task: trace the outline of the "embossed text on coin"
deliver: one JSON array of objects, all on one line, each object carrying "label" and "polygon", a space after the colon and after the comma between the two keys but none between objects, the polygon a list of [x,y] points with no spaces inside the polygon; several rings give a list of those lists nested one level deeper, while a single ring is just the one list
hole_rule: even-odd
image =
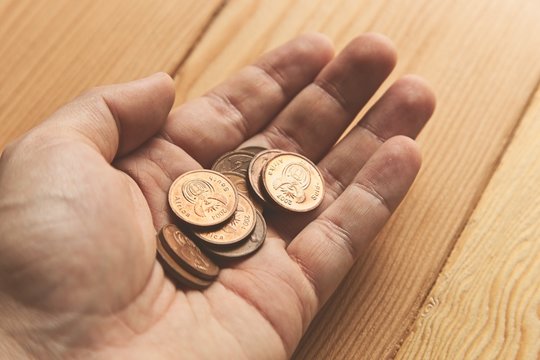
[{"label": "embossed text on coin", "polygon": [[240,174],[246,176],[250,162],[254,155],[253,153],[246,151],[238,150],[227,153],[219,158],[212,167],[212,171],[213,170],[220,172],[235,172]]},{"label": "embossed text on coin", "polygon": [[232,216],[236,209],[238,200],[237,192],[231,181],[224,176],[214,171],[206,170],[195,170],[184,174],[177,178],[170,187],[169,194],[169,203],[174,213],[181,219],[193,225],[200,226],[210,226],[219,224],[224,222]]},{"label": "embossed text on coin", "polygon": [[264,186],[269,196],[276,204],[285,209],[296,212],[307,212],[319,206],[323,199],[324,193],[324,185],[322,175],[316,166],[308,159],[298,154],[290,153],[284,153],[276,156],[267,162],[264,168],[262,177]]},{"label": "embossed text on coin", "polygon": [[248,198],[241,194],[239,194],[239,200],[236,212],[227,222],[217,229],[213,230],[203,230],[205,231],[194,230],[193,233],[199,238],[207,242],[220,245],[233,244],[242,240],[248,236],[254,229],[256,222],[256,211]]}]

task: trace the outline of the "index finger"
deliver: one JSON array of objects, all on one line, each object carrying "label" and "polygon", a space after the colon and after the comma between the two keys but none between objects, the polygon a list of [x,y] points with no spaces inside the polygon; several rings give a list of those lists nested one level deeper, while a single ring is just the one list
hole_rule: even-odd
[{"label": "index finger", "polygon": [[174,110],[169,117],[162,134],[165,138],[183,149],[204,166],[210,165],[217,157],[225,152],[233,149],[260,130],[281,111],[290,100],[315,78],[322,68],[329,62],[333,55],[332,45],[325,36],[318,34],[306,34],[262,56],[255,64],[247,66],[230,79],[218,86],[202,97],[193,100]]}]

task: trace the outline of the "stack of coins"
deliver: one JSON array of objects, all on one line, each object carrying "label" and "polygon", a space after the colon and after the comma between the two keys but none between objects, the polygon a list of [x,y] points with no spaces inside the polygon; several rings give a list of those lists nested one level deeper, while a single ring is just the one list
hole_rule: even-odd
[{"label": "stack of coins", "polygon": [[266,222],[263,214],[265,209],[271,208],[291,212],[309,212],[321,204],[324,194],[324,183],[320,172],[310,160],[298,154],[274,149],[270,150],[260,147],[247,147],[225,154],[216,161],[210,170],[198,170],[187,172],[176,179],[171,186],[169,192],[169,205],[179,220],[178,224],[169,224],[163,227],[158,236],[157,247],[158,258],[169,275],[181,284],[195,288],[204,288],[210,285],[220,272],[216,263],[222,260],[243,258],[255,253],[263,244],[266,237]]}]

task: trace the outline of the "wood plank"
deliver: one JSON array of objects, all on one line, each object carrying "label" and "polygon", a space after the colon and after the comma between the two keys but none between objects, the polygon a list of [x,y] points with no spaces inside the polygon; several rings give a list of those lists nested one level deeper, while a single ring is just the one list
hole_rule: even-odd
[{"label": "wood plank", "polygon": [[179,2],[172,0],[125,2],[102,0],[83,0],[79,1],[61,0],[9,0],[0,2],[0,149],[11,139],[17,136],[40,121],[63,103],[77,95],[84,89],[99,84],[131,80],[160,70],[172,73],[222,5],[222,0],[187,0]]},{"label": "wood plank", "polygon": [[410,194],[376,241],[361,258],[337,292],[313,323],[295,355],[297,359],[360,358],[381,358],[394,356],[407,333],[488,181],[509,137],[540,77],[540,37],[530,35],[540,32],[540,2],[521,0],[438,1],[420,0],[374,2],[365,0],[268,2],[231,1],[213,24],[179,72],[177,78],[178,102],[199,95],[265,50],[302,32],[315,30],[325,32],[333,38],[339,49],[355,35],[367,31],[384,32],[396,41],[401,60],[392,78],[411,72],[423,75],[433,84],[439,99],[438,111],[419,139],[424,152],[424,167]]},{"label": "wood plank", "polygon": [[427,358],[434,359],[446,358],[451,353],[453,358],[519,359],[534,359],[540,354],[540,189],[540,87],[502,160],[436,283],[425,302],[411,334],[398,354],[398,358],[409,359]]}]

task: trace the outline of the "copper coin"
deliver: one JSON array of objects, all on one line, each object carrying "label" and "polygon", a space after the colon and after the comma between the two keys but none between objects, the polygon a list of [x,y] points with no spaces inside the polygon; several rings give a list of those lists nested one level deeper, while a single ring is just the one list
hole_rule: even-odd
[{"label": "copper coin", "polygon": [[267,148],[259,146],[249,146],[247,147],[241,148],[238,150],[249,152],[255,155],[263,151],[268,150]]},{"label": "copper coin", "polygon": [[237,173],[231,172],[226,172],[222,173],[234,184],[238,193],[246,196],[251,201],[253,205],[258,211],[262,212],[263,208],[258,199],[255,199],[253,195],[250,191],[247,183],[247,179],[243,176]]},{"label": "copper coin", "polygon": [[215,279],[219,273],[219,267],[215,264],[205,255],[201,251],[194,242],[190,239],[174,224],[170,224],[163,227],[159,235],[163,246],[168,252],[171,257],[184,268],[194,275],[207,280]]},{"label": "copper coin", "polygon": [[261,152],[254,157],[250,163],[248,170],[248,176],[249,184],[251,188],[260,201],[266,202],[264,194],[263,189],[261,189],[262,184],[261,180],[262,170],[268,161],[280,154],[285,153],[281,150],[273,149]]},{"label": "copper coin", "polygon": [[169,194],[169,204],[175,214],[181,219],[190,224],[198,226],[210,226],[222,223],[229,219],[234,213],[236,209],[238,201],[237,191],[232,183],[229,179],[217,172],[208,170],[194,170],[186,173],[177,178],[170,187]]},{"label": "copper coin", "polygon": [[238,150],[227,153],[222,156],[216,161],[212,167],[212,169],[221,173],[226,172],[235,172],[245,176],[247,175],[249,165],[254,155],[253,153],[245,151]]},{"label": "copper coin", "polygon": [[231,219],[221,227],[213,230],[193,230],[194,235],[200,239],[209,243],[219,245],[225,245],[237,243],[243,240],[253,231],[256,224],[256,211],[248,198],[243,195],[239,194],[239,198],[237,210]]},{"label": "copper coin", "polygon": [[193,275],[180,266],[169,254],[165,249],[162,244],[159,238],[157,238],[157,251],[158,259],[162,265],[165,272],[175,280],[181,284],[198,289],[207,288],[212,282],[212,281],[201,279]]},{"label": "copper coin", "polygon": [[233,259],[243,257],[251,254],[258,250],[261,247],[265,240],[267,231],[266,224],[263,216],[257,211],[257,220],[255,228],[253,232],[246,241],[241,242],[238,246],[228,247],[205,246],[205,248],[208,252],[221,257]]},{"label": "copper coin", "polygon": [[324,194],[324,184],[322,176],[317,167],[308,159],[301,155],[292,153],[285,153],[276,156],[267,162],[263,170],[262,176],[264,187],[268,195],[276,204],[285,209],[295,212],[306,212],[315,209],[322,202]]}]

